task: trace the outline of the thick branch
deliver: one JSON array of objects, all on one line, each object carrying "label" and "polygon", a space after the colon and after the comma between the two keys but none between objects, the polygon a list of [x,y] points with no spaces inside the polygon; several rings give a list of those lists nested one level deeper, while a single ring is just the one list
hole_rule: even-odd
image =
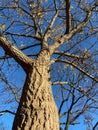
[{"label": "thick branch", "polygon": [[71,32],[70,30],[70,33],[64,35],[60,35],[62,36],[55,42],[50,46],[50,52],[53,53],[54,53],[55,50],[59,47],[65,42],[69,40],[72,36],[82,28],[88,23],[91,13],[90,11],[88,14],[87,12],[87,15],[84,21],[78,25],[76,26],[78,27],[74,28]]},{"label": "thick branch", "polygon": [[50,47],[50,53],[53,54],[55,50],[59,47],[65,42],[69,40],[73,35],[79,31],[84,27],[85,27],[88,22],[89,22],[91,14],[91,12],[97,5],[98,7],[98,2],[96,3],[90,7],[90,8],[86,10],[87,14],[85,19],[83,20],[84,21],[79,24],[71,31],[67,34],[63,35],[61,35],[59,39],[53,43]]},{"label": "thick branch", "polygon": [[33,61],[32,59],[28,57],[24,54],[21,52],[23,51],[21,51],[16,47],[3,35],[1,36],[0,37],[0,46],[4,49],[7,54],[15,59],[17,63],[19,63],[26,72],[28,71],[28,67],[32,65]]}]

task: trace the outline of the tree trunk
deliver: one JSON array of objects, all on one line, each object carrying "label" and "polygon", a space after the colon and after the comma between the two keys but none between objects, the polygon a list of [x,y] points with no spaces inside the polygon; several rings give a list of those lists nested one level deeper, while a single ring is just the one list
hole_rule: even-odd
[{"label": "tree trunk", "polygon": [[40,54],[37,59],[32,66],[32,68],[27,68],[30,70],[27,75],[23,90],[19,105],[14,121],[12,130],[59,130],[59,118],[57,109],[52,93],[51,86],[49,69],[50,67],[50,55],[48,51],[49,50],[43,50]]}]

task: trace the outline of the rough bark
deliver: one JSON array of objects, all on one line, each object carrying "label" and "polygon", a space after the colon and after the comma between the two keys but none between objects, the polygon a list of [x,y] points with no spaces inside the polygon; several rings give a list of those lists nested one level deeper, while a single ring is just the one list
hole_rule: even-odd
[{"label": "rough bark", "polygon": [[7,39],[4,35],[0,35],[0,46],[12,57],[16,60],[16,62],[20,64],[25,71],[27,75],[25,83],[23,89],[22,95],[20,101],[19,106],[16,113],[14,121],[12,130],[59,130],[59,118],[57,108],[54,101],[51,88],[50,75],[49,71],[50,65],[50,52],[49,50],[44,48],[41,52],[36,60],[34,61],[30,58],[28,57],[24,54]]},{"label": "rough bark", "polygon": [[12,130],[59,130],[59,120],[57,108],[54,101],[51,89],[50,75],[49,71],[50,63],[50,55],[48,51],[49,50],[43,50],[35,61],[31,68],[27,68],[29,69],[29,71],[27,75],[23,90],[22,95],[15,119],[14,121]]},{"label": "rough bark", "polygon": [[14,47],[14,43],[13,45],[4,35],[1,35],[0,38],[0,46],[4,49],[7,54],[15,59],[17,63],[19,63],[26,73],[27,71],[28,73],[28,69],[31,65],[32,67],[33,62],[34,61],[23,53],[22,53],[21,49],[20,51],[15,45]]}]

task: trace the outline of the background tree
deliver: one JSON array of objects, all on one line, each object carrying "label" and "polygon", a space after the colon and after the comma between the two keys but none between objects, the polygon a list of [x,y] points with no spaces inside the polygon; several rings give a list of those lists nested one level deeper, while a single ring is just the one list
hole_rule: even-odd
[{"label": "background tree", "polygon": [[[97,92],[98,74],[98,41],[97,43],[98,37],[98,13],[98,2],[94,0],[89,1],[79,0],[81,1],[73,0],[39,0],[20,0],[16,1],[2,0],[0,6],[0,18],[1,16],[0,25],[1,30],[0,39],[0,56],[0,77],[1,81],[0,95],[2,99],[0,105],[2,105],[0,114],[8,113],[15,114],[15,119],[13,125],[13,130],[20,130],[20,128],[26,130],[28,129],[33,130],[39,129],[46,130],[59,130],[59,116],[60,118],[60,125],[61,129],[67,130],[72,126],[74,129],[74,125],[79,124],[83,122],[78,119],[83,116],[87,129],[95,129],[98,123],[96,121],[91,125],[95,118],[94,113],[96,115],[98,106],[98,102],[97,100],[98,96]],[[54,98],[58,108],[58,112],[54,102]],[[51,86],[53,87],[51,92]]]}]

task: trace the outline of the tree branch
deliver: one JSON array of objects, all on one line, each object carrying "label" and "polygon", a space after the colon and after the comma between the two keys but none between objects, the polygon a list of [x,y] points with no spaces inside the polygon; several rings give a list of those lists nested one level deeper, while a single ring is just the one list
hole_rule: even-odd
[{"label": "tree branch", "polygon": [[70,20],[71,22],[70,17],[70,0],[65,0],[66,6],[66,30],[65,34],[68,34],[70,31]]},{"label": "tree branch", "polygon": [[24,37],[36,39],[36,40],[41,41],[41,38],[37,36],[32,36],[27,34],[23,34],[17,33],[6,32],[7,35],[10,35],[8,34],[20,37]]},{"label": "tree branch", "polygon": [[19,100],[18,95],[15,88],[12,87],[10,83],[9,83],[5,77],[0,75],[0,79],[5,83],[7,83],[5,84],[9,86],[7,88],[11,91],[15,98],[16,102],[18,102],[19,104],[20,98]]},{"label": "tree branch", "polygon": [[56,54],[57,54],[61,56],[65,56],[77,59],[79,59],[83,60],[88,59],[83,56],[79,56],[74,54],[71,54],[59,51],[60,50],[57,50],[53,53]]},{"label": "tree branch", "polygon": [[28,72],[28,67],[32,66],[33,60],[25,55],[26,54],[21,53],[23,52],[21,51],[15,46],[3,35],[1,35],[0,38],[0,45],[5,51],[9,56],[13,57],[16,61],[17,62],[19,63],[26,72]]},{"label": "tree branch", "polygon": [[90,7],[86,10],[87,14],[85,19],[83,20],[84,21],[79,24],[72,30],[67,34],[59,36],[61,37],[59,38],[58,39],[58,40],[53,43],[50,47],[50,53],[53,54],[55,50],[59,47],[65,42],[69,40],[73,35],[79,31],[84,27],[85,27],[88,22],[89,22],[91,14],[91,12],[97,5],[98,7],[98,2],[96,3]]},{"label": "tree branch", "polygon": [[59,10],[57,10],[55,14],[51,20],[48,27],[47,28],[44,34],[44,35],[45,43],[48,37],[48,32],[51,32],[51,30],[56,19],[58,15]]},{"label": "tree branch", "polygon": [[98,127],[98,123],[97,121],[95,125],[94,125],[92,130],[96,130],[97,125]]},{"label": "tree branch", "polygon": [[17,113],[7,110],[2,110],[4,111],[0,111],[0,116],[1,116],[6,113],[9,113],[15,115]]},{"label": "tree branch", "polygon": [[94,78],[93,76],[86,72],[75,64],[67,60],[57,59],[56,58],[55,62],[61,62],[66,63],[70,65],[71,65],[84,74],[90,78],[98,83],[98,79]]},{"label": "tree branch", "polygon": [[82,91],[80,90],[82,89],[78,88],[72,84],[67,83],[69,82],[63,82],[65,81],[62,82],[59,81],[51,83],[54,85],[60,84],[61,85],[67,84],[71,86],[71,87],[75,89],[81,93],[85,96],[92,100],[92,101],[97,102],[98,102],[98,100],[97,100],[88,94],[87,95],[86,91]]}]

